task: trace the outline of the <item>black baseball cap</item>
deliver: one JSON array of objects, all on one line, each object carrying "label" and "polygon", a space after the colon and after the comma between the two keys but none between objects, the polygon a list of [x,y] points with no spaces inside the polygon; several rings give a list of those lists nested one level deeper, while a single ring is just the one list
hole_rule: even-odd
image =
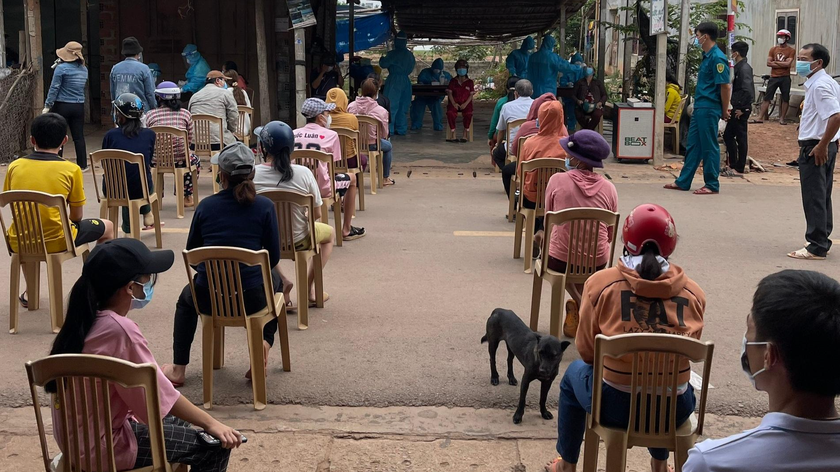
[{"label": "black baseball cap", "polygon": [[165,250],[151,251],[143,242],[129,238],[121,238],[97,244],[84,263],[82,274],[88,278],[96,290],[103,294],[112,293],[133,280],[139,275],[160,273],[170,269],[174,262],[174,254],[172,250]]}]

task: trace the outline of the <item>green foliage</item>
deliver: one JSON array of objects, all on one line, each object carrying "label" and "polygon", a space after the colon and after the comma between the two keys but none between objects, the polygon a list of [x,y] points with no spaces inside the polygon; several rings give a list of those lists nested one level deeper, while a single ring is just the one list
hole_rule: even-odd
[{"label": "green foliage", "polygon": [[493,55],[493,48],[486,46],[442,46],[436,45],[431,48],[433,55],[448,58],[454,60],[463,59],[469,61],[483,61],[489,56]]},{"label": "green foliage", "polygon": [[595,0],[587,0],[580,10],[567,17],[566,30],[565,38],[561,38],[559,28],[552,32],[559,45],[562,41],[566,46],[566,50],[570,51],[579,49],[579,45],[582,25],[582,17],[584,12],[589,12],[595,3]]}]

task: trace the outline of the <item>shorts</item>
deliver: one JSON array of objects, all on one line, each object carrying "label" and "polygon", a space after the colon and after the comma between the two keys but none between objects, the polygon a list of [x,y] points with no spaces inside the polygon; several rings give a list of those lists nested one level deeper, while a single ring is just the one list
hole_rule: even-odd
[{"label": "shorts", "polygon": [[341,174],[335,174],[335,184],[336,192],[342,197],[345,195],[350,185],[351,178],[349,174],[339,173]]},{"label": "shorts", "polygon": [[784,76],[782,77],[771,77],[768,82],[765,94],[764,101],[769,102],[773,101],[777,88],[781,94],[782,102],[789,103],[790,99],[791,77],[789,76]]},{"label": "shorts", "polygon": [[105,227],[103,220],[99,219],[84,219],[76,223],[71,223],[71,225],[77,229],[77,232],[74,241],[74,243],[77,247],[87,243],[93,242],[99,240],[104,235]]},{"label": "shorts", "polygon": [[[317,244],[323,244],[329,242],[332,238],[332,227],[326,224],[319,222],[315,222],[315,240]],[[310,243],[311,239],[307,237],[302,240],[295,243],[295,251],[306,251],[311,249]]]}]

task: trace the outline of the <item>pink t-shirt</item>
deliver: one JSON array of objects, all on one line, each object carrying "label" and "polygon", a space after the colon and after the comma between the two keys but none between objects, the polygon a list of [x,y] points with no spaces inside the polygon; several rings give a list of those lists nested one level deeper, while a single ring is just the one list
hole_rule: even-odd
[{"label": "pink t-shirt", "polygon": [[[295,149],[314,150],[318,150],[332,155],[334,161],[341,161],[341,149],[338,134],[331,130],[323,127],[315,123],[308,123],[304,127],[294,130],[295,142]],[[331,197],[331,188],[329,178],[329,170],[327,164],[320,164],[315,176],[321,192],[321,196],[326,198]]]},{"label": "pink t-shirt", "polygon": [[[82,354],[94,354],[117,358],[138,364],[147,363],[157,365],[154,357],[148,347],[147,341],[134,321],[111,311],[100,311],[85,340]],[[142,423],[148,423],[144,390],[139,388],[127,389],[118,386],[110,385],[110,397],[114,448],[117,470],[133,469],[137,454],[137,442],[129,422],[131,418]],[[181,395],[172,385],[158,366],[157,374],[161,416],[166,416]],[[61,415],[55,408],[55,402],[51,402],[55,438],[59,445],[63,443],[61,436],[63,430]],[[86,464],[86,457],[91,457],[91,461],[95,462],[95,449],[88,451],[80,451],[82,464]],[[100,441],[103,457],[107,457],[104,450],[106,442],[104,436]],[[83,409],[80,400],[76,410],[81,419]],[[89,431],[95,431],[92,420],[89,426]],[[105,433],[105,425],[100,425],[100,431]],[[92,392],[88,391],[87,397],[92,399]],[[99,412],[104,411],[104,405],[100,405]],[[62,451],[66,456],[70,451]]]},{"label": "pink t-shirt", "polygon": [[[600,208],[615,212],[617,208],[617,193],[613,184],[603,177],[593,172],[585,170],[573,170],[568,172],[556,173],[550,178],[546,191],[546,211],[558,211],[571,208]],[[549,251],[549,256],[565,262],[569,253],[568,243],[570,231],[570,224],[565,224],[553,228],[551,236]],[[605,265],[609,260],[609,252],[612,234],[604,224],[600,224],[596,260],[597,265]],[[582,247],[577,250],[582,251]]]}]

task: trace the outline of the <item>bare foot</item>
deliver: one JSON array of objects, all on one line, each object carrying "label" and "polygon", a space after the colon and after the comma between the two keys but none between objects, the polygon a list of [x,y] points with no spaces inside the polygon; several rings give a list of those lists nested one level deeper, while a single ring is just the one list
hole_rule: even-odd
[{"label": "bare foot", "polygon": [[651,472],[673,472],[673,467],[669,466],[667,460],[663,461],[651,458]]},{"label": "bare foot", "polygon": [[[266,377],[268,374],[268,369],[267,369],[269,353],[271,346],[265,341],[263,341],[264,357],[264,362]],[[251,374],[251,368],[246,372],[245,377],[246,379],[251,380],[252,375]]]},{"label": "bare foot", "polygon": [[171,364],[164,364],[161,368],[165,376],[172,384],[175,388],[182,386],[185,382],[185,372],[186,366],[183,366]]}]

